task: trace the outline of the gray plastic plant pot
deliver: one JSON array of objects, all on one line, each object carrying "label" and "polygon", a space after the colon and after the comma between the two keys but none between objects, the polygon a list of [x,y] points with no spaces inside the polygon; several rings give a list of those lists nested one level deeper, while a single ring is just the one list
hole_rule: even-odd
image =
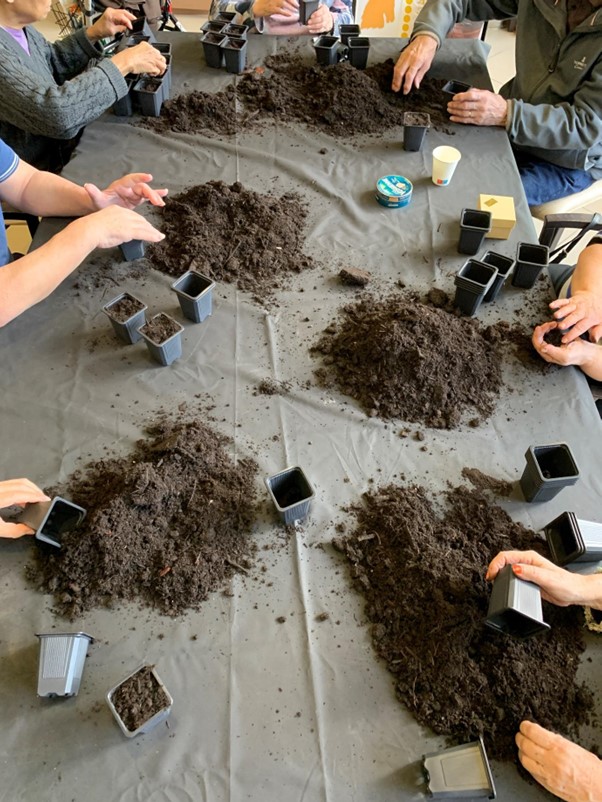
[{"label": "gray plastic plant pot", "polygon": [[204,34],[201,41],[207,66],[213,68],[221,68],[223,63],[224,55],[222,44],[226,38],[223,33],[215,33],[210,31]]},{"label": "gray plastic plant pot", "polygon": [[324,66],[336,64],[338,59],[338,49],[339,41],[337,37],[331,36],[320,36],[314,45],[317,61],[320,64]]},{"label": "gray plastic plant pot", "polygon": [[[216,18],[216,19],[208,21],[202,25],[200,30],[204,33],[212,33],[221,34],[225,26],[231,22],[231,20],[224,20]],[[201,39],[202,42],[202,36]]]},{"label": "gray plastic plant pot", "polygon": [[540,446],[532,446],[525,452],[526,466],[520,479],[520,486],[526,501],[531,502],[542,502],[551,500],[565,487],[574,485],[579,477],[579,470],[568,445],[560,443]]},{"label": "gray plastic plant pot", "polygon": [[165,71],[162,75],[161,78],[163,86],[163,103],[171,98],[172,76],[172,57],[170,53],[166,53],[164,57],[166,61],[166,67]]},{"label": "gray plastic plant pot", "polygon": [[68,697],[77,695],[80,687],[83,670],[89,644],[94,640],[91,636],[83,632],[75,633],[40,633],[36,635],[40,640],[38,683],[37,694],[41,697],[54,697],[59,696]]},{"label": "gray plastic plant pot", "polygon": [[491,228],[491,221],[492,217],[491,212],[465,208],[462,211],[460,219],[460,234],[458,246],[458,252],[462,254],[471,255],[475,255],[480,249],[484,239]]},{"label": "gray plastic plant pot", "polygon": [[307,25],[311,16],[318,8],[320,4],[320,0],[299,0],[299,21],[301,25]]},{"label": "gray plastic plant pot", "polygon": [[475,316],[485,296],[491,287],[497,274],[497,269],[478,260],[468,259],[461,268],[454,280],[456,291],[454,302],[456,306],[469,316]]},{"label": "gray plastic plant pot", "polygon": [[524,639],[551,628],[543,619],[540,589],[538,585],[519,578],[515,575],[511,565],[507,565],[500,570],[493,583],[487,617],[485,622],[488,627],[520,639]]},{"label": "gray plastic plant pot", "polygon": [[370,40],[366,37],[349,37],[347,44],[347,57],[351,65],[358,69],[366,69],[370,46]]},{"label": "gray plastic plant pot", "polygon": [[[143,664],[131,673],[109,691],[106,696],[107,702],[116,721],[124,735],[130,739],[148,732],[166,719],[170,714],[173,703],[173,699],[154,668],[154,667]],[[130,730],[116,709],[114,702],[114,696],[119,687],[132,677],[142,670],[150,667],[153,678],[157,684],[163,691],[166,697],[166,705],[136,729]]]},{"label": "gray plastic plant pot", "polygon": [[77,504],[57,496],[50,501],[27,504],[18,517],[19,522],[24,523],[34,530],[36,539],[60,549],[63,535],[68,531],[76,528],[82,522],[86,515],[86,510]]},{"label": "gray plastic plant pot", "polygon": [[185,317],[197,323],[203,322],[206,318],[212,314],[212,295],[215,284],[211,279],[193,271],[188,271],[171,285],[178,298],[183,313]]},{"label": "gray plastic plant pot", "polygon": [[562,566],[575,562],[597,562],[602,560],[602,524],[579,519],[571,512],[565,512],[545,526],[544,531],[553,560],[558,565]]},{"label": "gray plastic plant pot", "polygon": [[360,25],[356,24],[343,24],[339,26],[339,36],[341,41],[344,45],[348,45],[348,41],[350,37],[356,38],[361,36],[361,30]]},{"label": "gray plastic plant pot", "polygon": [[236,12],[230,12],[220,11],[212,21],[216,23],[228,24],[234,22],[237,16]]},{"label": "gray plastic plant pot", "polygon": [[161,317],[167,318],[178,329],[169,337],[161,342],[157,342],[144,332],[144,326],[138,330],[141,336],[145,341],[148,349],[152,357],[163,366],[167,366],[171,364],[181,356],[182,352],[182,346],[181,335],[184,327],[165,313],[161,312],[154,316],[149,322],[155,321]]},{"label": "gray plastic plant pot", "polygon": [[148,37],[148,41],[154,43],[156,40],[152,29],[151,29],[145,16],[141,16],[131,22],[130,36],[141,36]]},{"label": "gray plastic plant pot", "polygon": [[404,150],[412,152],[416,152],[421,150],[426,133],[431,123],[430,118],[430,114],[418,112],[406,112],[403,116],[403,124],[404,128],[403,139]]},{"label": "gray plastic plant pot", "polygon": [[442,91],[449,94],[454,95],[470,90],[472,87],[471,85],[460,81],[454,80],[450,80],[442,87]]},{"label": "gray plastic plant pot", "polygon": [[223,42],[224,59],[227,72],[233,74],[240,74],[245,69],[246,63],[246,59],[247,43],[246,39],[241,39],[229,37]]},{"label": "gray plastic plant pot", "polygon": [[517,249],[517,254],[515,268],[512,280],[512,285],[518,287],[526,289],[532,288],[543,270],[548,265],[549,257],[549,250],[548,246],[536,244],[524,243],[519,243]]},{"label": "gray plastic plant pot", "polygon": [[154,77],[152,78],[142,78],[136,82],[132,90],[133,95],[138,105],[143,116],[151,116],[156,117],[160,116],[161,107],[164,97],[164,92],[163,83],[161,78]]},{"label": "gray plastic plant pot", "polygon": [[479,261],[496,267],[498,272],[491,287],[484,297],[484,302],[490,302],[495,301],[501,290],[514,264],[514,259],[490,250],[481,257]]},{"label": "gray plastic plant pot", "polygon": [[136,80],[126,79],[128,90],[127,94],[123,97],[117,100],[113,105],[113,111],[116,116],[131,116],[133,112],[133,107],[132,98],[130,93]]},{"label": "gray plastic plant pot", "polygon": [[310,511],[311,503],[315,495],[315,491],[303,471],[300,467],[291,467],[285,470],[266,478],[265,482],[274,504],[283,522],[288,525],[306,518]]},{"label": "gray plastic plant pot", "polygon": [[143,257],[145,253],[146,245],[145,241],[141,240],[133,240],[122,243],[119,247],[123,257],[124,261],[132,261]]},{"label": "gray plastic plant pot", "polygon": [[[126,343],[133,344],[139,341],[141,337],[137,330],[145,323],[145,314],[148,307],[140,300],[131,294],[124,292],[104,306],[102,310],[108,317],[117,336]],[[121,308],[126,302],[131,309],[137,306],[137,311],[133,311],[127,317],[121,312]]]},{"label": "gray plastic plant pot", "polygon": [[239,39],[247,39],[248,29],[247,25],[241,25],[233,23],[228,23],[224,28],[222,32],[224,34],[228,37],[233,37]]},{"label": "gray plastic plant pot", "polygon": [[486,798],[493,799],[497,796],[494,782],[482,738],[477,741],[424,755],[422,761],[423,771],[427,781],[429,795],[433,798],[461,799],[466,798]]}]

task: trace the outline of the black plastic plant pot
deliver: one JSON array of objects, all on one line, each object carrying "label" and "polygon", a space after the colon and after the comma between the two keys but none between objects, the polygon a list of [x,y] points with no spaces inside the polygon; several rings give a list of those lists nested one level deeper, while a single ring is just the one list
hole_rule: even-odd
[{"label": "black plastic plant pot", "polygon": [[339,41],[337,37],[329,36],[320,36],[314,45],[317,61],[321,65],[325,66],[337,63],[337,52]]},{"label": "black plastic plant pot", "polygon": [[143,36],[148,38],[149,41],[154,43],[156,40],[153,32],[149,25],[146,16],[141,16],[131,22],[130,36],[137,37]]},{"label": "black plastic plant pot", "polygon": [[462,211],[460,221],[460,234],[458,248],[459,253],[469,255],[475,255],[480,249],[484,239],[491,228],[491,221],[492,217],[491,212],[464,208]]},{"label": "black plastic plant pot", "polygon": [[352,66],[359,69],[365,69],[367,64],[370,45],[370,40],[366,37],[350,37],[347,42],[347,49],[348,47],[347,57]]},{"label": "black plastic plant pot", "polygon": [[494,799],[496,795],[495,785],[482,738],[477,741],[424,755],[422,761],[422,767],[428,786],[429,796],[433,798],[485,798]]},{"label": "black plastic plant pot", "polygon": [[315,495],[315,491],[303,471],[300,467],[292,467],[265,479],[269,493],[283,522],[288,525],[306,518],[309,513],[312,501]]},{"label": "black plastic plant pot", "polygon": [[58,496],[50,501],[27,504],[18,517],[19,522],[24,523],[34,530],[36,539],[60,549],[63,537],[65,533],[74,529],[82,522],[87,510],[72,502]]},{"label": "black plastic plant pot", "polygon": [[119,247],[123,257],[124,261],[133,261],[143,257],[145,253],[146,245],[145,241],[141,240],[133,240],[122,243]]},{"label": "black plastic plant pot", "polygon": [[155,670],[154,666],[148,665],[142,665],[109,691],[106,696],[107,702],[116,721],[125,737],[132,738],[148,732],[162,722],[169,716],[173,703],[173,699]]},{"label": "black plastic plant pot", "polygon": [[360,37],[361,33],[360,25],[356,24],[343,24],[339,26],[339,35],[341,42],[347,46],[349,38],[355,38]]},{"label": "black plastic plant pot", "polygon": [[80,687],[88,647],[94,640],[91,636],[83,632],[69,633],[56,633],[41,633],[36,635],[40,640],[40,648],[37,692],[39,697],[69,697],[77,695]]},{"label": "black plastic plant pot", "polygon": [[483,263],[491,265],[497,268],[497,274],[491,287],[484,297],[484,302],[490,302],[495,301],[501,290],[514,264],[514,260],[510,257],[500,254],[494,251],[487,251],[480,259]]},{"label": "black plastic plant pot", "polygon": [[491,287],[497,274],[497,268],[477,260],[469,259],[464,264],[454,279],[456,290],[454,304],[467,315],[472,316],[476,314],[485,296]]},{"label": "black plastic plant pot", "polygon": [[201,39],[206,63],[208,67],[215,68],[221,68],[224,58],[224,51],[222,45],[226,38],[222,33],[207,32]]},{"label": "black plastic plant pot", "polygon": [[117,336],[126,343],[133,344],[139,341],[141,337],[138,330],[145,322],[145,314],[148,306],[134,296],[126,292],[111,301],[103,307],[103,311],[108,317]]},{"label": "black plastic plant pot", "polygon": [[197,323],[203,322],[206,318],[212,314],[212,295],[215,284],[211,279],[193,271],[189,271],[172,284],[172,288],[177,295],[183,313],[185,317]]},{"label": "black plastic plant pot", "polygon": [[170,365],[182,355],[182,348],[181,335],[184,327],[167,314],[160,312],[138,330],[145,342],[151,355],[156,361],[165,366]]},{"label": "black plastic plant pot", "polygon": [[429,113],[413,112],[405,112],[403,118],[403,124],[404,128],[403,139],[404,150],[409,151],[416,152],[421,150],[427,129],[431,126]]},{"label": "black plastic plant pot", "polygon": [[163,102],[169,100],[171,96],[172,76],[172,72],[171,68],[172,64],[172,58],[171,54],[165,54],[164,57],[166,61],[166,67],[165,71],[161,77],[163,84]]},{"label": "black plastic plant pot", "polygon": [[538,446],[532,446],[525,452],[526,466],[520,479],[521,490],[527,502],[542,502],[551,500],[565,487],[574,485],[579,477],[579,470],[568,445],[563,443]]},{"label": "black plastic plant pot", "polygon": [[133,108],[132,98],[130,93],[136,81],[132,79],[125,79],[128,87],[128,91],[126,95],[116,101],[113,105],[113,110],[116,116],[132,116]]},{"label": "black plastic plant pot", "polygon": [[524,639],[551,628],[543,619],[540,587],[534,583],[521,579],[515,575],[512,565],[506,565],[498,574],[493,583],[486,622],[488,627],[520,639]]},{"label": "black plastic plant pot", "polygon": [[220,11],[212,21],[216,23],[228,24],[234,22],[237,16],[236,12],[230,12]]},{"label": "black plastic plant pot", "polygon": [[318,8],[321,0],[299,0],[299,21],[301,25],[307,25],[311,16]]},{"label": "black plastic plant pot", "polygon": [[442,91],[449,94],[454,95],[470,90],[472,88],[470,84],[455,80],[450,80],[442,87]]},{"label": "black plastic plant pot", "polygon": [[230,23],[230,19],[228,21],[215,18],[215,19],[207,22],[202,25],[201,30],[204,33],[212,33],[221,34],[226,25]]},{"label": "black plastic plant pot", "polygon": [[602,524],[578,519],[573,512],[564,512],[545,527],[544,531],[553,560],[558,565],[562,566],[575,562],[597,562],[602,560]]},{"label": "black plastic plant pot", "polygon": [[247,26],[232,23],[228,23],[223,29],[222,33],[229,37],[233,37],[241,39],[247,39],[248,30]]},{"label": "black plastic plant pot", "polygon": [[172,51],[172,43],[154,42],[151,46],[165,56],[166,55],[171,55]]},{"label": "black plastic plant pot", "polygon": [[231,38],[229,37],[224,40],[223,47],[225,64],[227,72],[233,74],[239,74],[245,69],[246,63],[246,59],[247,43],[246,39]]},{"label": "black plastic plant pot", "polygon": [[520,288],[529,289],[533,287],[543,269],[548,265],[549,257],[549,251],[548,246],[536,244],[523,243],[519,243],[517,250],[517,255],[514,273],[512,280],[512,285]]},{"label": "black plastic plant pot", "polygon": [[156,117],[160,116],[161,107],[164,95],[163,90],[162,80],[159,78],[143,78],[137,81],[132,91],[140,109],[142,115]]}]

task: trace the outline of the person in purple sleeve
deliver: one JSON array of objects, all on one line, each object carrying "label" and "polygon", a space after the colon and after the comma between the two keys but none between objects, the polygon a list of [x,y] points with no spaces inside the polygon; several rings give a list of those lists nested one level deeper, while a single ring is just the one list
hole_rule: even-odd
[{"label": "person in purple sleeve", "polygon": [[242,0],[236,3],[229,0],[212,0],[209,19],[213,19],[221,12],[237,13],[235,24],[245,24],[260,33],[291,36],[299,35],[338,34],[340,25],[354,23],[354,14],[351,0],[321,0],[317,9],[310,17],[307,25],[301,25],[299,17],[299,0]]}]

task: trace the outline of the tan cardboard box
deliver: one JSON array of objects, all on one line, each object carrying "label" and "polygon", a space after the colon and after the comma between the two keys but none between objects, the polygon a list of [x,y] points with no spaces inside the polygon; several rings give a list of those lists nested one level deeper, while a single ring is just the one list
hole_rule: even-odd
[{"label": "tan cardboard box", "polygon": [[490,231],[486,236],[487,238],[502,239],[507,239],[516,223],[516,217],[513,197],[509,196],[503,196],[480,194],[478,208],[482,211],[489,211],[492,215],[492,223]]}]

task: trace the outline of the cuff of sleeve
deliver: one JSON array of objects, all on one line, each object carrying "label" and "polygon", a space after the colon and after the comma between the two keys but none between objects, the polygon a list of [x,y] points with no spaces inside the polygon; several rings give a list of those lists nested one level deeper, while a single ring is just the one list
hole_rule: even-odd
[{"label": "cuff of sleeve", "polygon": [[74,37],[85,54],[90,58],[100,58],[102,55],[102,48],[91,42],[89,38],[87,37],[85,29],[79,29],[74,35]]},{"label": "cuff of sleeve", "polygon": [[438,34],[433,31],[427,30],[421,30],[412,34],[410,38],[410,42],[414,41],[418,36],[426,36],[431,38],[435,40],[438,48],[441,46],[441,40]]},{"label": "cuff of sleeve", "polygon": [[102,70],[106,75],[110,83],[116,94],[116,100],[125,96],[129,90],[128,85],[124,77],[119,70],[110,59],[107,58],[97,65],[98,69]]},{"label": "cuff of sleeve", "polygon": [[506,99],[507,107],[507,111],[505,125],[506,132],[510,132],[512,126],[513,108],[514,105],[512,99]]}]

